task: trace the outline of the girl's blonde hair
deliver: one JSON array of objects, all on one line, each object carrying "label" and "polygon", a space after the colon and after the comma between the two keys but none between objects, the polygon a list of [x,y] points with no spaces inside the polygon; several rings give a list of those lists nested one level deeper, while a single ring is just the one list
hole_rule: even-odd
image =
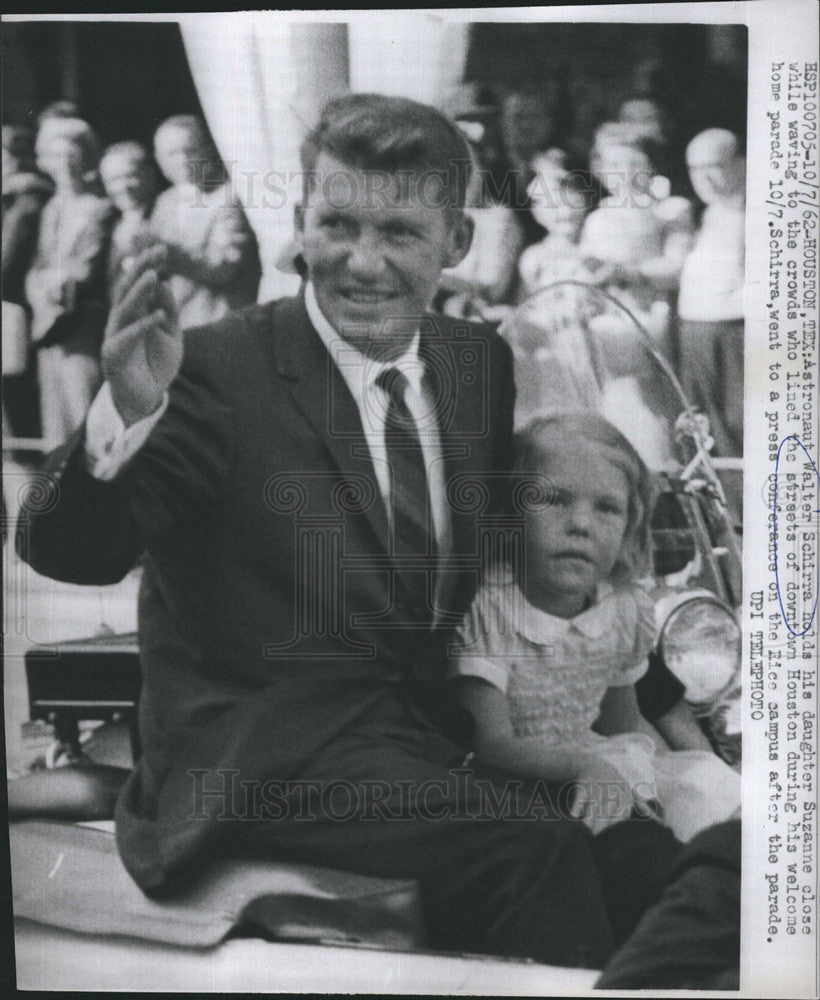
[{"label": "girl's blonde hair", "polygon": [[625,475],[629,489],[628,521],[620,553],[612,574],[614,582],[624,582],[642,577],[648,572],[650,564],[650,543],[649,524],[652,500],[652,484],[647,467],[633,446],[614,426],[594,411],[580,411],[554,414],[536,418],[515,435],[513,465],[514,479],[519,481],[528,476],[541,476],[540,470],[551,454],[573,448],[573,441],[598,445],[609,461]]}]

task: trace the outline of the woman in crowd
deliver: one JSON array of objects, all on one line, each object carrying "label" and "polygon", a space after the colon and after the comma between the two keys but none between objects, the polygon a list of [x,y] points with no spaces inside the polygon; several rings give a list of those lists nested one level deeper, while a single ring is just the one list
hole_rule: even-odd
[{"label": "woman in crowd", "polygon": [[657,144],[639,129],[619,123],[607,123],[598,130],[593,165],[608,194],[586,219],[580,241],[580,252],[589,275],[587,280],[626,308],[621,310],[601,299],[601,313],[589,322],[606,375],[600,409],[620,429],[640,427],[641,441],[633,440],[645,461],[655,470],[673,464],[669,419],[678,404],[670,402],[668,385],[651,360],[635,320],[648,332],[658,350],[674,361],[671,316],[683,265],[693,241],[692,205],[685,199],[670,195],[668,182],[657,173]]},{"label": "woman in crowd", "polygon": [[34,134],[23,126],[3,125],[2,131],[2,263],[3,331],[3,404],[4,428],[16,436],[38,437],[40,425],[35,367],[28,353],[28,336],[29,320],[24,285],[36,248],[40,216],[43,207],[53,192],[53,186],[47,177],[36,171],[34,153]]},{"label": "woman in crowd", "polygon": [[32,310],[32,337],[39,349],[39,371],[43,436],[55,443],[63,440],[82,422],[101,381],[99,354],[107,313],[105,270],[113,216],[111,204],[103,197],[98,177],[99,143],[89,124],[77,118],[46,117],[39,128],[36,144],[38,167],[54,181],[55,193],[43,210],[35,259],[26,279],[26,296]]}]

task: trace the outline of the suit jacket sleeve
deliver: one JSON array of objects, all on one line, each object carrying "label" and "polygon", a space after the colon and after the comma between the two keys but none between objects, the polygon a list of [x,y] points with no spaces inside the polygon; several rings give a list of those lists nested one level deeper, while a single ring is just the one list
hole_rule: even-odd
[{"label": "suit jacket sleeve", "polygon": [[17,553],[39,573],[65,582],[100,585],[118,582],[133,567],[142,552],[160,546],[184,533],[197,533],[210,506],[216,501],[230,468],[233,454],[231,411],[220,375],[227,363],[219,358],[225,330],[237,322],[234,318],[214,327],[187,332],[183,368],[170,389],[168,408],[140,451],[111,482],[95,480],[86,469],[83,427],[49,457],[22,502],[16,535]]}]

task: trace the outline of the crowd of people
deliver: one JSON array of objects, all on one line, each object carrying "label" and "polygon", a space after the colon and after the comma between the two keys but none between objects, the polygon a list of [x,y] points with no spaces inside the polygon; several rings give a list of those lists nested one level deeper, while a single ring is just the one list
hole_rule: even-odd
[{"label": "crowd of people", "polygon": [[158,243],[166,247],[166,278],[183,328],[209,323],[256,301],[261,272],[256,240],[241,207],[234,199],[204,121],[189,115],[173,116],[156,129],[153,152],[135,141],[119,142],[102,150],[96,133],[71,102],[60,101],[41,112],[36,133],[22,126],[3,126],[3,301],[14,307],[19,339],[31,341],[16,352],[16,364],[4,367],[4,420],[15,437],[41,437],[53,443],[63,440],[80,425],[102,381],[100,349],[112,297],[120,279],[141,250]]},{"label": "crowd of people", "polygon": [[[522,424],[534,414],[565,404],[570,381],[578,406],[591,402],[580,387],[579,356],[583,351],[566,325],[561,339],[555,330],[545,335],[543,316],[559,299],[542,293],[567,280],[582,282],[613,298],[630,311],[618,322],[612,309],[590,325],[617,374],[647,380],[653,367],[645,351],[634,350],[633,317],[675,369],[691,402],[708,417],[717,456],[741,457],[743,436],[743,302],[745,210],[745,154],[739,137],[723,127],[711,127],[683,136],[660,100],[646,95],[623,100],[615,120],[599,122],[584,135],[561,131],[554,97],[545,89],[506,92],[493,113],[476,109],[458,117],[481,169],[468,203],[476,230],[472,251],[458,268],[444,273],[441,306],[448,313],[498,321],[521,358]],[[509,323],[515,307],[528,302],[542,314],[541,335],[534,337],[521,309]],[[648,439],[640,444],[643,456],[657,466],[664,464],[664,449]],[[628,379],[620,379],[608,417],[631,400]],[[575,317],[581,321],[597,297],[589,291],[584,304],[575,293]]]},{"label": "crowd of people", "polygon": [[[556,394],[565,398],[566,382],[555,384],[557,370],[579,365],[573,344],[535,342],[504,322],[516,306],[558,281],[580,280],[615,297],[643,325],[675,367],[691,402],[708,416],[716,455],[742,456],[744,200],[744,154],[739,138],[724,128],[707,128],[684,143],[661,100],[643,94],[624,100],[615,119],[580,132],[564,128],[554,89],[546,88],[506,91],[495,104],[454,111],[477,168],[466,203],[474,224],[473,248],[462,263],[444,271],[436,305],[447,313],[502,323],[520,357],[524,417],[549,408]],[[156,129],[153,152],[135,141],[119,142],[102,151],[94,131],[71,102],[59,101],[41,111],[36,135],[23,126],[3,126],[3,298],[24,312],[7,312],[7,337],[17,328],[32,344],[4,369],[4,421],[12,435],[59,441],[79,425],[100,383],[99,349],[111,296],[130,261],[144,248],[158,242],[169,248],[167,274],[183,328],[205,324],[256,300],[261,272],[255,236],[231,190],[204,123],[191,115],[174,116]],[[629,354],[629,338],[610,317],[601,333],[621,359]],[[532,388],[533,352],[549,353]],[[640,352],[633,366],[633,384],[651,364]],[[299,268],[285,249],[277,264],[286,269]],[[664,453],[649,441],[641,452],[651,460]],[[613,410],[622,406],[629,383],[622,379]],[[675,160],[684,146],[686,172]]]},{"label": "crowd of people", "polygon": [[[563,964],[603,966],[661,894],[667,860],[694,857],[722,821],[736,829],[740,783],[685,710],[673,716],[682,687],[649,713],[659,682],[651,672],[653,605],[638,583],[646,568],[650,489],[645,459],[612,424],[563,397],[514,437],[512,355],[522,347],[487,331],[487,366],[477,375],[457,317],[483,316],[504,325],[510,309],[561,277],[575,277],[623,302],[674,360],[697,402],[727,429],[720,448],[739,448],[738,412],[718,369],[742,359],[743,158],[737,137],[709,128],[686,144],[686,160],[703,218],[657,168],[664,149],[663,114],[651,100],[629,101],[616,122],[600,124],[585,160],[580,141],[557,146],[545,95],[513,91],[500,104],[498,163],[491,162],[487,124],[461,115],[460,127],[426,105],[374,95],[353,95],[330,102],[301,148],[306,180],[289,262],[304,278],[303,295],[263,305],[235,321],[229,313],[255,299],[260,274],[256,244],[242,210],[230,197],[202,122],[186,116],[169,119],[156,132],[154,158],[171,186],[158,196],[152,156],[136,143],[120,143],[99,156],[93,130],[75,114],[46,113],[36,136],[37,184],[20,185],[40,223],[19,291],[38,348],[41,395],[60,411],[43,430],[61,439],[88,414],[85,438],[51,471],[61,486],[54,504],[22,509],[28,560],[42,573],[79,582],[111,583],[144,558],[140,619],[143,754],[117,800],[119,847],[130,872],[147,893],[161,892],[208,851],[281,856],[421,881],[427,927],[441,947],[528,956]],[[277,823],[231,822],[199,802],[202,823],[191,821],[191,768],[216,779],[235,772],[249,782],[288,779],[334,790],[310,824],[287,809]],[[549,483],[548,494],[519,505],[524,553],[519,565],[499,556],[482,579],[464,569],[476,546],[475,510],[453,502],[449,484],[480,482],[492,517],[510,511],[508,484]],[[568,815],[551,804],[544,822],[429,822],[429,809],[481,809],[483,780],[507,803],[515,776],[514,801],[525,813],[533,782],[581,785]],[[305,494],[303,509],[332,527],[344,509],[344,607],[323,553],[293,529],[294,496]],[[442,316],[439,348],[459,348],[437,376],[453,417],[446,426],[418,363],[436,354],[419,322],[434,295]],[[335,822],[340,790],[380,786],[378,822]],[[736,912],[722,930],[718,969],[733,974]],[[406,180],[432,170],[444,179],[432,205]],[[454,774],[475,758],[479,779],[453,791]],[[111,300],[106,338],[110,363],[102,393],[98,356]],[[714,966],[680,974],[688,986],[709,983]],[[376,202],[365,197],[373,170],[388,181]],[[187,338],[184,359],[178,331],[227,317]],[[649,701],[639,705],[637,684],[651,676]]]}]

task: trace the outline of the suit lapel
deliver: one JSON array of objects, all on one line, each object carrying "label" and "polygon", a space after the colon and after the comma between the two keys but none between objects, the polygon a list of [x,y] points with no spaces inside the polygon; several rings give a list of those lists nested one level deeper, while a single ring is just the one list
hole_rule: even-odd
[{"label": "suit lapel", "polygon": [[295,406],[312,426],[322,441],[334,464],[342,474],[350,476],[353,496],[359,493],[356,480],[364,476],[372,487],[373,502],[367,504],[364,512],[384,550],[388,549],[388,525],[386,508],[380,492],[358,409],[342,374],[309,319],[302,295],[296,298],[280,300],[273,309],[270,335],[275,342],[275,361],[278,372],[290,381],[292,399]]},{"label": "suit lapel", "polygon": [[[378,486],[359,411],[342,374],[309,319],[302,295],[278,301],[270,308],[269,335],[274,345],[275,365],[279,374],[290,381],[293,402],[321,439],[335,466],[344,474],[366,477],[373,486],[374,499],[364,511],[384,551],[388,551],[388,528],[387,511]],[[488,357],[486,346],[471,325],[460,325],[445,317],[428,315],[421,324],[420,354],[424,362],[428,383],[436,401],[446,482],[449,486],[457,476],[483,478],[491,468],[492,454],[487,407]],[[475,544],[475,512],[470,516],[460,516],[450,503],[455,552],[471,551]]]}]

